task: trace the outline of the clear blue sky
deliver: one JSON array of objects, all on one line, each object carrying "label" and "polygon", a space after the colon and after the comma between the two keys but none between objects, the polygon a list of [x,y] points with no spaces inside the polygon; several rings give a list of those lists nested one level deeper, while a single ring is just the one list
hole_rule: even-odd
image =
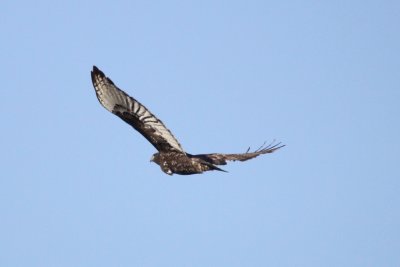
[{"label": "clear blue sky", "polygon": [[[261,266],[400,266],[400,173],[399,169],[400,131],[400,1],[72,1],[6,1],[0,4],[1,105],[0,250],[0,267],[27,266],[146,266]],[[167,176],[149,159],[155,150],[143,137],[99,105],[90,80],[91,65],[97,65],[120,87],[143,103],[166,124],[189,153],[226,152],[241,152],[275,139],[288,145],[283,150],[243,163],[232,163],[225,167],[230,173],[211,172],[193,176]]]}]

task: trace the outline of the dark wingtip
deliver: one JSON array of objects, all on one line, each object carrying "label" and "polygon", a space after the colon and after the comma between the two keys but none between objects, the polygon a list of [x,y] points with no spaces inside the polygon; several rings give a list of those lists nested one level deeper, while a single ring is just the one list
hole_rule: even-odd
[{"label": "dark wingtip", "polygon": [[100,70],[97,66],[93,65],[93,70],[91,72],[92,81],[94,82],[94,80],[95,76],[99,76],[99,77],[107,79],[107,80],[110,84],[114,84],[112,80],[110,78],[106,77],[106,76],[103,71]]},{"label": "dark wingtip", "polygon": [[94,65],[93,64],[93,69],[91,73],[95,75],[99,75],[103,77],[105,77],[104,73],[97,67]]},{"label": "dark wingtip", "polygon": [[[272,142],[267,145],[265,145],[266,143],[265,141],[262,146],[261,146],[253,152],[251,153],[257,153],[262,154],[271,153],[277,150],[286,146],[287,145],[280,143],[282,142],[275,143],[275,138]],[[249,149],[248,151],[245,153],[248,153]]]},{"label": "dark wingtip", "polygon": [[261,150],[266,150],[271,152],[268,153],[271,153],[286,146],[286,145],[281,143],[281,142],[274,144],[273,144],[275,141],[263,149]]}]

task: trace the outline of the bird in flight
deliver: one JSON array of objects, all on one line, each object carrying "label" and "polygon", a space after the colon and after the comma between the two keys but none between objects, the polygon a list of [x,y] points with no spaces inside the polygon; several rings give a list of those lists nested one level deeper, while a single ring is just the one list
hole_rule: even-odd
[{"label": "bird in flight", "polygon": [[199,174],[210,170],[225,171],[215,165],[226,165],[228,161],[245,161],[256,157],[262,154],[271,153],[285,146],[280,143],[265,145],[265,143],[257,150],[250,152],[250,147],[245,153],[233,154],[224,154],[218,153],[193,155],[185,152],[181,145],[168,128],[141,103],[117,87],[110,78],[106,77],[104,73],[95,66],[91,72],[92,82],[98,99],[101,105],[106,109],[117,116],[130,125],[147,139],[158,151],[152,156],[151,161],[159,165],[162,171],[168,175],[177,174],[184,175]]}]

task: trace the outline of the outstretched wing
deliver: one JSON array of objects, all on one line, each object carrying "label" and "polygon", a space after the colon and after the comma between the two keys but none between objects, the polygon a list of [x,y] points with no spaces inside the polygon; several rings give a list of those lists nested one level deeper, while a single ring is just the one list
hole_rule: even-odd
[{"label": "outstretched wing", "polygon": [[123,91],[118,88],[105,74],[94,65],[91,74],[92,82],[98,99],[102,106],[125,121],[139,132],[159,151],[165,151],[172,150],[184,152],[184,151],[180,144],[173,135],[158,118],[151,113],[148,109],[135,99],[131,97]]},{"label": "outstretched wing", "polygon": [[252,152],[249,152],[250,148],[245,152],[247,153],[233,154],[222,154],[218,153],[208,154],[190,155],[193,157],[199,158],[203,160],[212,164],[219,165],[226,165],[228,160],[229,161],[245,161],[256,157],[262,154],[272,153],[277,150],[285,146],[286,145],[281,145],[281,143],[273,144],[274,142],[264,147],[265,143],[258,149]]}]

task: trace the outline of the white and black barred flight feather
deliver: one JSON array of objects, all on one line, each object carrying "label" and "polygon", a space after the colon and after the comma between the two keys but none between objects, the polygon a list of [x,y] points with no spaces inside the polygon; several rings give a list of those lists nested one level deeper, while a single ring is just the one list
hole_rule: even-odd
[{"label": "white and black barred flight feather", "polygon": [[94,65],[91,75],[93,84],[97,97],[102,106],[125,121],[143,135],[157,150],[162,151],[172,150],[184,152],[180,144],[172,134],[159,119],[152,114],[148,109],[135,99],[131,97],[119,88]]},{"label": "white and black barred flight feather", "polygon": [[159,152],[153,155],[152,160],[159,165],[164,172],[170,175],[174,173],[184,175],[200,173],[211,170],[225,171],[214,165],[225,165],[229,161],[245,161],[256,157],[262,154],[271,153],[284,146],[279,143],[261,147],[255,151],[238,154],[223,154],[217,153],[193,155],[185,152],[178,141],[166,126],[143,105],[120,89],[100,70],[94,65],[91,74],[92,82],[98,99],[102,106],[106,109],[119,117],[134,128],[146,138]]}]

